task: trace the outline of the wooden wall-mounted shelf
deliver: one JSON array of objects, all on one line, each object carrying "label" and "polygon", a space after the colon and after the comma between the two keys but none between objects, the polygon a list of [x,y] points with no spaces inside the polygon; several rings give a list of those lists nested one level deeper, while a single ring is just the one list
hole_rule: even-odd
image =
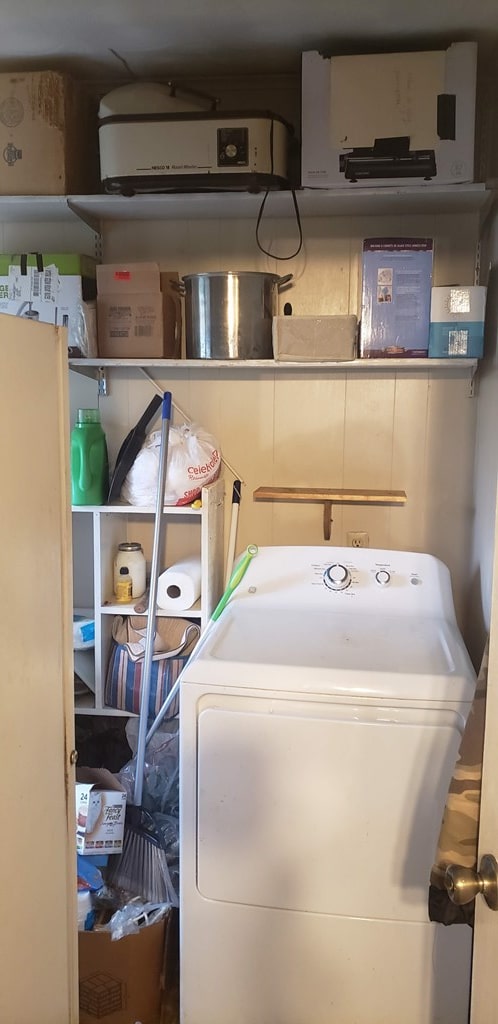
[{"label": "wooden wall-mounted shelf", "polygon": [[323,521],[324,539],[329,541],[331,536],[332,508],[333,504],[357,505],[403,506],[407,499],[406,492],[401,490],[347,489],[280,487],[258,487],[253,493],[253,499],[259,501],[303,502],[323,505]]}]

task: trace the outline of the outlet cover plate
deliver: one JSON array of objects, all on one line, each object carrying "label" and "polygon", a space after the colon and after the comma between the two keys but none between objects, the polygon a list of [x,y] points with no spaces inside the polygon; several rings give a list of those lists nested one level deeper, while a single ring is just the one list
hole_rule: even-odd
[{"label": "outlet cover plate", "polygon": [[352,547],[359,548],[365,548],[369,546],[369,537],[367,532],[361,531],[348,531],[346,535],[347,539],[347,545]]}]

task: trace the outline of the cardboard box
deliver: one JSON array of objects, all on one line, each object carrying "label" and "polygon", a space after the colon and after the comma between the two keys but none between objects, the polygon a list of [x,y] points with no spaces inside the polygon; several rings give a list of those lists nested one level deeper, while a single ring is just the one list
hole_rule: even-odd
[{"label": "cardboard box", "polygon": [[0,312],[26,317],[61,326],[68,326],[69,318],[79,303],[96,299],[96,260],[84,255],[65,253],[29,253],[25,254],[0,254]]},{"label": "cardboard box", "polygon": [[122,852],[126,805],[126,792],[113,774],[104,769],[78,768],[76,774],[75,798],[76,806],[76,841],[77,851],[80,855],[111,853],[118,853]]},{"label": "cardboard box", "polygon": [[408,53],[374,54],[326,57],[315,50],[302,53],[302,186],[324,188],[422,184],[427,179],[436,184],[473,181],[476,90],[477,43],[453,43],[445,50]]},{"label": "cardboard box", "polygon": [[274,316],[272,323],[274,359],[280,361],[338,361],[354,359],[356,354],[357,326],[357,319],[355,315],[293,316]]},{"label": "cardboard box", "polygon": [[484,350],[484,336],[486,297],[487,289],[483,286],[449,286],[432,288],[431,303],[429,345],[429,358],[481,358]]},{"label": "cardboard box", "polygon": [[401,358],[428,357],[433,250],[433,240],[428,238],[370,238],[363,241],[362,309],[360,332],[360,358]]},{"label": "cardboard box", "polygon": [[79,964],[79,1024],[133,1024],[136,1020],[143,1024],[159,1024],[163,986],[165,959],[165,940],[168,924],[168,917],[140,930],[138,934],[130,935],[116,941],[112,940],[109,932],[101,930],[78,933]]},{"label": "cardboard box", "polygon": [[161,271],[157,263],[127,264],[102,265],[97,268],[97,294],[98,342],[99,355],[108,358],[181,358],[181,302],[179,293],[171,282],[179,282],[178,272]]},{"label": "cardboard box", "polygon": [[81,309],[89,310],[96,300],[96,260],[84,255],[68,253],[29,253],[25,254],[0,254],[0,312],[69,328],[68,346],[72,355],[97,355],[95,340],[95,327],[87,344],[94,343],[94,351],[80,352],[82,338],[74,336],[77,312]]},{"label": "cardboard box", "polygon": [[98,188],[98,140],[96,108],[82,86],[63,73],[51,71],[21,72],[0,73],[0,161],[0,193],[7,195],[38,195],[85,194]]}]

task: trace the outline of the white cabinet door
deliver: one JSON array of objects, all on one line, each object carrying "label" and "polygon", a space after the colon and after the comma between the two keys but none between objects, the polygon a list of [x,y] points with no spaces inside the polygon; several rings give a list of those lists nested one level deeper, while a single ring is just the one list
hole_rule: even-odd
[{"label": "white cabinet door", "polygon": [[51,326],[3,315],[0,319],[0,391],[1,567],[2,609],[0,617],[0,800],[2,833],[0,847],[1,910],[0,921],[0,1020],[14,1024],[70,1024],[77,1021],[77,944],[74,827],[74,781],[70,758],[73,742],[72,618],[67,389],[67,344],[65,333]]},{"label": "white cabinet door", "polygon": [[[497,743],[498,729],[498,546],[495,541],[493,572],[493,584],[486,712],[479,833],[479,862],[484,855],[491,854],[498,860],[498,747]],[[471,1005],[471,1024],[494,1024],[498,1019],[498,992],[496,982],[496,965],[498,961],[498,912],[491,911],[482,896],[476,898],[474,938],[473,973]],[[495,538],[498,537],[498,513],[495,528]]]}]

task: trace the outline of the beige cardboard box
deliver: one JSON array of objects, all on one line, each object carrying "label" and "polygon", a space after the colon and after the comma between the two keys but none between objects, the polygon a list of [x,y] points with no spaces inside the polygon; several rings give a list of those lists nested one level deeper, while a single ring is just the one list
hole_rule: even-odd
[{"label": "beige cardboard box", "polygon": [[96,111],[92,102],[82,86],[63,73],[51,71],[34,72],[9,72],[0,74],[0,193],[6,195],[37,195],[82,194],[94,191],[98,184],[98,140]]},{"label": "beige cardboard box", "polygon": [[181,302],[179,294],[172,283],[179,280],[177,272],[161,272],[157,263],[102,265],[97,268],[97,291],[98,341],[99,355],[105,358],[179,358],[181,341]]},{"label": "beige cardboard box", "polygon": [[146,1024],[159,1024],[165,967],[165,936],[169,932],[169,918],[140,929],[138,933],[113,941],[109,932],[104,930],[78,932],[79,964],[79,1024],[94,1024],[97,1020],[103,1024],[132,1024],[136,1021]]},{"label": "beige cardboard box", "polygon": [[272,322],[274,359],[280,361],[331,361],[354,360],[356,353],[357,325],[356,315],[297,316],[275,316]]},{"label": "beige cardboard box", "polygon": [[75,798],[76,804],[76,840],[77,852],[82,855],[92,855],[96,853],[116,854],[122,852],[126,805],[126,792],[113,774],[104,769],[78,768],[76,774]]}]

